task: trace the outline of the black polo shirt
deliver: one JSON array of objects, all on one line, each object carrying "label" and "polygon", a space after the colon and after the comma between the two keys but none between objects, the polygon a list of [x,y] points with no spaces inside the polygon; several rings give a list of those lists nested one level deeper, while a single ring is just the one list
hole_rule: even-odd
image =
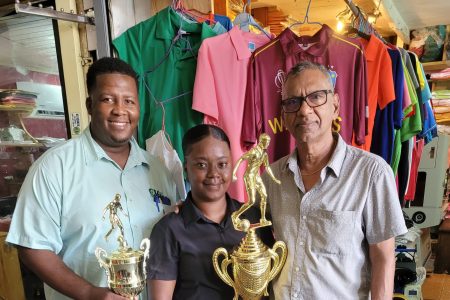
[{"label": "black polo shirt", "polygon": [[[177,280],[173,299],[206,299],[221,299],[228,300],[233,299],[234,292],[232,288],[223,282],[214,271],[212,260],[213,252],[220,247],[225,247],[230,254],[234,247],[238,246],[245,234],[234,229],[231,218],[231,213],[237,210],[242,204],[232,199],[227,194],[227,210],[224,220],[219,224],[207,219],[194,204],[190,192],[179,214],[172,213],[165,216],[155,225],[150,237],[151,241],[150,254],[148,265],[148,279],[163,280]],[[274,243],[270,227],[265,227],[258,230],[261,238],[269,247]],[[240,218],[248,218],[252,223],[259,222],[260,214],[258,209],[252,207]]]}]

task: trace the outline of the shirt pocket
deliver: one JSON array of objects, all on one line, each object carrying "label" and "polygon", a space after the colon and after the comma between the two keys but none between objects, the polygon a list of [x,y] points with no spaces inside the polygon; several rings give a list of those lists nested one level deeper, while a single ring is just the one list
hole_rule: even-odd
[{"label": "shirt pocket", "polygon": [[336,211],[318,210],[311,213],[308,222],[308,228],[311,240],[311,251],[320,254],[328,254],[344,256],[348,254],[353,246],[352,240],[355,233],[355,211]]}]

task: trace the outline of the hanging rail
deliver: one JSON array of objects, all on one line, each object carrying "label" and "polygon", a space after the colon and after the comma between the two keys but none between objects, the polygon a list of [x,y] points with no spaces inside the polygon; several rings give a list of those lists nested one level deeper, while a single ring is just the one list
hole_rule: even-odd
[{"label": "hanging rail", "polygon": [[40,16],[48,18],[80,23],[84,23],[92,25],[95,25],[95,21],[93,17],[90,17],[84,14],[76,14],[72,11],[69,13],[62,11],[56,11],[53,7],[43,8],[41,4],[37,7],[33,6],[29,4],[23,4],[16,0],[15,9],[16,13],[21,13]]}]

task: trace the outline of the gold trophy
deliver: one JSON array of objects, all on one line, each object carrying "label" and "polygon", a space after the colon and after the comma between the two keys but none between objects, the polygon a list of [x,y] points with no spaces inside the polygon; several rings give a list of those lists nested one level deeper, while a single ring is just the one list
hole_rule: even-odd
[{"label": "gold trophy", "polygon": [[115,293],[131,299],[140,294],[146,285],[146,261],[149,255],[150,239],[144,238],[140,245],[140,250],[134,250],[129,247],[124,237],[124,232],[123,225],[118,215],[118,210],[123,211],[120,201],[120,194],[116,194],[114,200],[109,203],[105,208],[103,214],[103,220],[107,211],[109,211],[109,216],[111,228],[105,236],[106,241],[115,228],[119,228],[120,232],[118,238],[119,246],[118,250],[113,251],[109,257],[104,249],[97,247],[95,254],[100,265],[104,268],[107,275],[109,288]]},{"label": "gold trophy", "polygon": [[[245,159],[248,164],[244,176],[244,181],[248,197],[248,202],[242,205],[240,209],[232,214],[231,218],[235,229],[241,231],[247,232],[246,236],[242,240],[238,248],[231,253],[230,258],[226,249],[221,248],[216,249],[213,255],[213,264],[216,272],[222,280],[233,288],[235,292],[234,300],[238,300],[239,296],[246,300],[254,300],[261,299],[262,296],[268,296],[267,288],[268,284],[281,270],[286,260],[287,252],[287,248],[284,242],[278,240],[271,250],[260,240],[255,231],[258,228],[273,224],[265,218],[267,193],[264,185],[259,173],[260,167],[264,165],[268,173],[276,183],[282,184],[274,175],[269,166],[268,156],[266,150],[270,142],[270,137],[266,134],[262,134],[257,145],[244,154],[237,162],[233,172],[233,180],[236,180],[236,173],[239,166]],[[240,215],[252,206],[256,200],[256,193],[259,193],[260,201],[261,218],[259,223],[252,224],[246,219],[240,220]],[[228,272],[228,265],[232,265],[232,278]],[[224,256],[223,260],[219,264],[220,256]]]}]

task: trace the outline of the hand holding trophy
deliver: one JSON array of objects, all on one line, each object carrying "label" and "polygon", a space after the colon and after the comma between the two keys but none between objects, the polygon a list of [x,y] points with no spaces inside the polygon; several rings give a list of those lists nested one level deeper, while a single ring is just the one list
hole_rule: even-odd
[{"label": "hand holding trophy", "polygon": [[[280,272],[285,262],[287,254],[287,249],[285,243],[277,240],[272,249],[268,248],[259,238],[256,234],[255,230],[260,227],[269,226],[273,224],[265,218],[267,193],[265,187],[259,173],[260,166],[264,165],[267,172],[277,184],[282,184],[273,174],[269,166],[268,157],[266,150],[270,142],[270,137],[266,134],[262,134],[257,145],[244,154],[237,162],[233,172],[233,180],[236,180],[236,173],[240,163],[246,160],[248,163],[244,176],[244,181],[248,197],[248,202],[241,206],[239,210],[233,213],[231,217],[235,229],[241,231],[247,232],[238,248],[231,253],[230,258],[226,249],[222,248],[216,249],[213,255],[213,264],[216,272],[222,280],[233,288],[235,292],[234,300],[240,296],[245,300],[255,300],[268,295],[267,288],[268,283]],[[241,220],[240,215],[252,206],[256,201],[256,193],[258,193],[260,198],[260,207],[261,215],[260,222],[255,224],[250,224],[250,221],[246,219]],[[228,266],[232,265],[233,277],[228,274]],[[225,257],[219,265],[219,259],[222,254]]]},{"label": "hand holding trophy", "polygon": [[140,250],[134,250],[129,247],[124,237],[124,232],[123,225],[118,215],[118,210],[123,211],[120,201],[120,194],[116,194],[114,200],[109,203],[105,208],[103,214],[103,220],[107,211],[109,211],[109,219],[111,224],[111,228],[105,236],[106,241],[115,228],[119,228],[120,233],[117,239],[119,246],[118,250],[112,252],[110,256],[107,256],[107,252],[98,246],[95,253],[100,266],[104,268],[107,275],[109,288],[113,290],[116,294],[133,299],[140,294],[145,287],[146,283],[146,263],[149,253],[150,242],[148,238],[144,238],[140,245]]}]

